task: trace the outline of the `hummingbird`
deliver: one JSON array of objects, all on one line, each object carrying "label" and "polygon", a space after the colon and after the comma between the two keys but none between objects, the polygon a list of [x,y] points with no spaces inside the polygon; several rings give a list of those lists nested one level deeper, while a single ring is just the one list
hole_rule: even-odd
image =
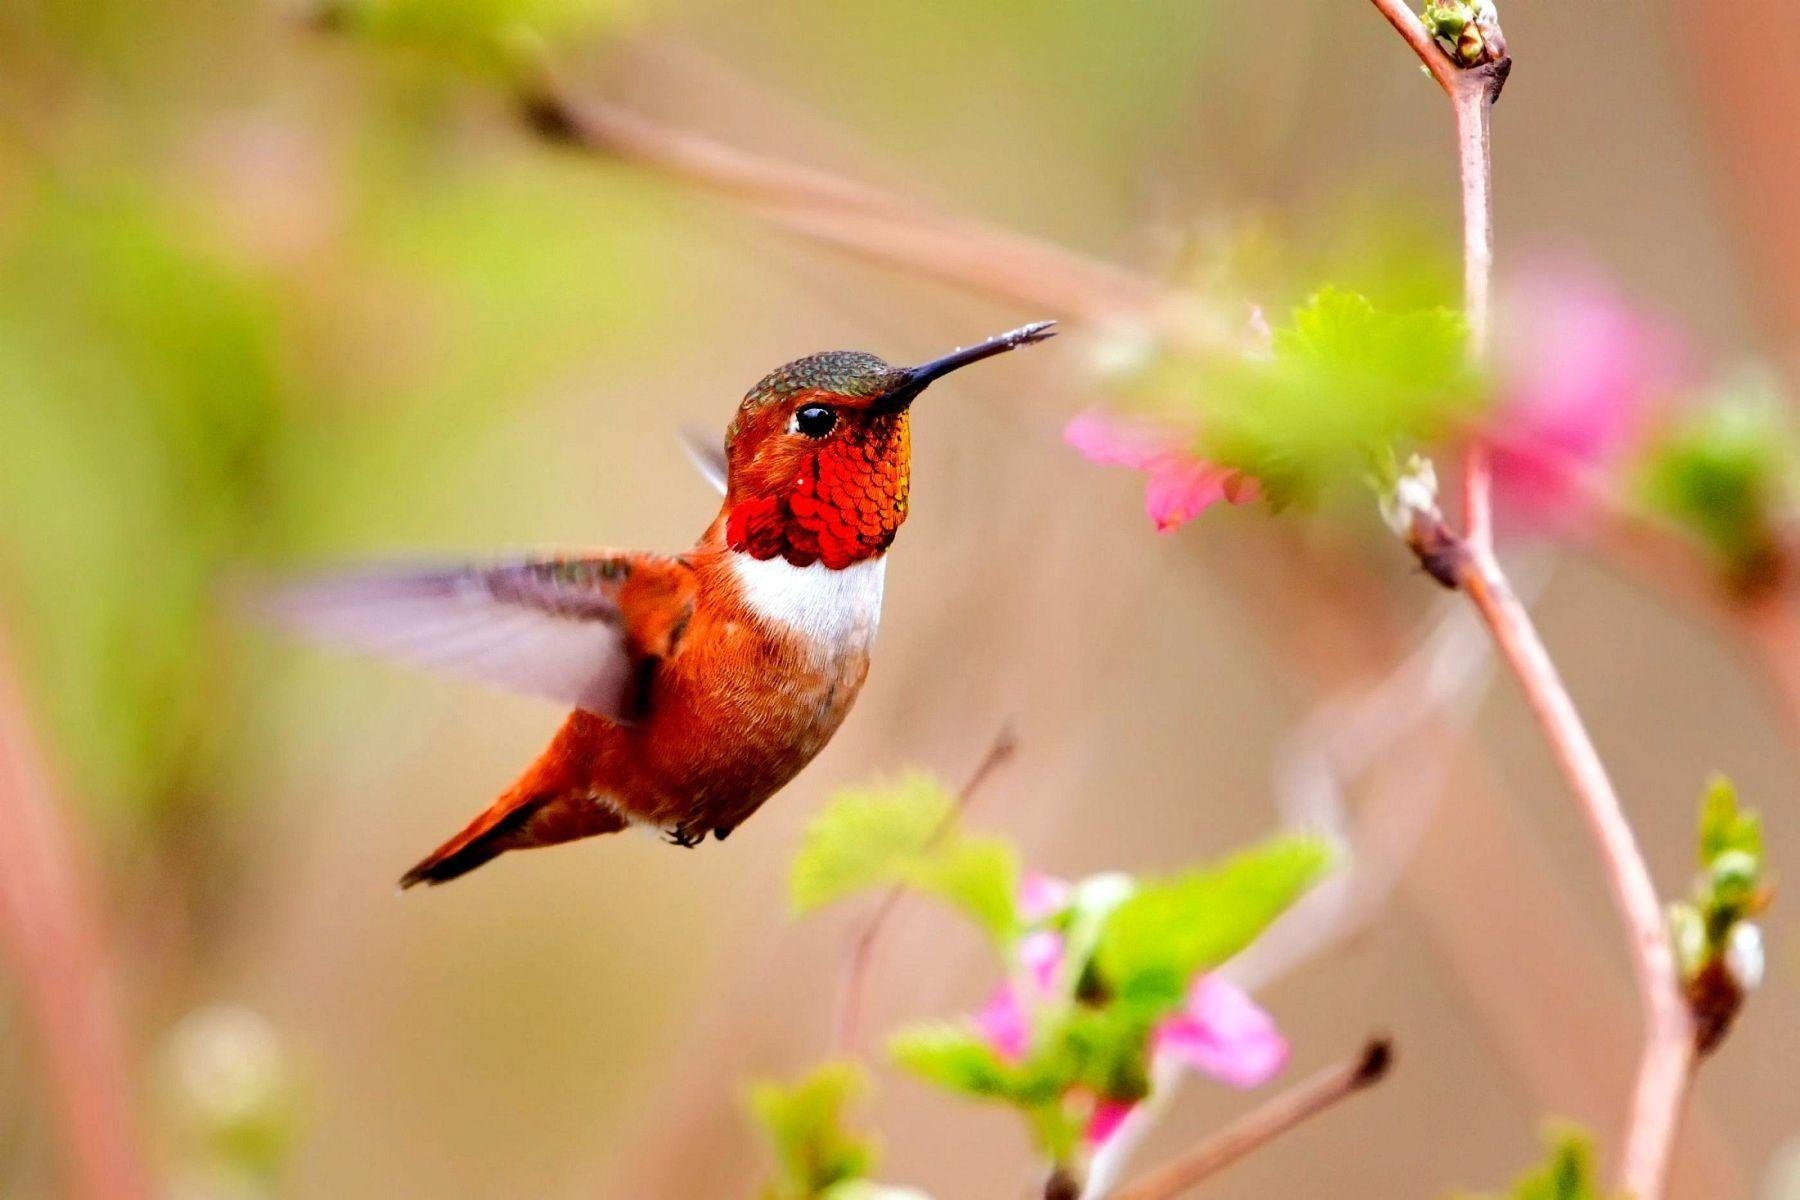
[{"label": "hummingbird", "polygon": [[573,708],[543,753],[485,811],[401,877],[401,888],[446,883],[504,854],[645,826],[684,848],[727,836],[812,761],[839,728],[864,683],[882,604],[887,552],[909,510],[910,406],[932,382],[971,364],[1053,336],[1052,321],[1028,325],[914,367],[894,367],[870,353],[835,350],[798,359],[770,372],[745,395],[724,435],[700,463],[724,494],[718,513],[689,550],[676,554],[602,549],[452,566],[367,568],[290,584],[269,597],[274,618],[322,641],[556,700]]}]

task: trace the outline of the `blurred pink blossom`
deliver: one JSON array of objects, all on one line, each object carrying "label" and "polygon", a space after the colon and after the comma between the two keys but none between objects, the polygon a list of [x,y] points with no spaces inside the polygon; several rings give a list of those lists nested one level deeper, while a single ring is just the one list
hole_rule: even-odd
[{"label": "blurred pink blossom", "polygon": [[1499,399],[1490,427],[1495,481],[1502,505],[1539,522],[1579,514],[1582,475],[1605,477],[1627,456],[1645,430],[1655,404],[1677,386],[1679,356],[1668,332],[1630,308],[1611,287],[1589,275],[1564,269],[1528,277],[1502,302],[1496,340]]},{"label": "blurred pink blossom", "polygon": [[1161,1023],[1156,1032],[1156,1055],[1166,1055],[1220,1081],[1243,1089],[1262,1085],[1283,1069],[1290,1050],[1271,1017],[1238,987],[1215,975],[1202,975],[1192,983],[1185,1010]]},{"label": "blurred pink blossom", "polygon": [[1018,901],[1021,918],[1028,924],[1036,924],[1056,915],[1066,908],[1072,899],[1073,887],[1067,880],[1034,871],[1025,873],[1019,892]]},{"label": "blurred pink blossom", "polygon": [[[1270,1016],[1243,991],[1217,975],[1195,976],[1182,1009],[1161,1021],[1151,1034],[1151,1058],[1155,1064],[1178,1063],[1236,1087],[1258,1087],[1284,1068],[1290,1049]],[[1004,1060],[1017,1063],[1030,1053],[1036,1008],[1057,999],[1068,945],[1061,933],[1041,929],[1021,937],[1015,950],[1015,971],[973,1019],[982,1039]],[[1021,886],[1020,909],[1038,921],[1067,907],[1074,890],[1067,882],[1048,876],[1032,875]],[[1099,1096],[1088,1119],[1084,1137],[1090,1148],[1098,1148],[1114,1135],[1134,1105]]]},{"label": "blurred pink blossom", "polygon": [[1074,417],[1064,429],[1064,440],[1090,461],[1147,471],[1146,509],[1160,532],[1171,532],[1220,500],[1240,505],[1255,500],[1259,493],[1257,482],[1236,469],[1223,467],[1195,456],[1188,447],[1191,439],[1173,427],[1145,419],[1090,410]]}]

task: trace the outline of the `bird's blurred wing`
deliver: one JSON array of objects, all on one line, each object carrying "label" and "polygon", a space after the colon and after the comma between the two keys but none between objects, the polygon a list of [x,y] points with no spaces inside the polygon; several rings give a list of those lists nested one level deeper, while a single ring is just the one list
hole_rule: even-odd
[{"label": "bird's blurred wing", "polygon": [[727,492],[728,474],[727,460],[723,443],[716,437],[691,425],[680,428],[679,435],[682,445],[696,469],[722,496]]},{"label": "bird's blurred wing", "polygon": [[278,623],[319,640],[425,668],[439,670],[569,704],[613,719],[632,720],[642,715],[657,662],[675,652],[697,593],[692,569],[680,559],[644,554],[603,554],[536,558],[492,565],[439,568],[380,568],[298,581],[268,593],[263,607]]}]

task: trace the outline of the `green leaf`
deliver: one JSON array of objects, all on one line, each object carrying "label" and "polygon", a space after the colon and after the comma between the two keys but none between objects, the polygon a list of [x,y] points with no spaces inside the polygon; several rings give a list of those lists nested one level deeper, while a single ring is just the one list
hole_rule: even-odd
[{"label": "green leaf", "polygon": [[1797,454],[1794,435],[1784,407],[1771,384],[1755,379],[1735,385],[1723,398],[1665,435],[1651,450],[1641,471],[1638,492],[1648,508],[1679,526],[1712,551],[1726,571],[1743,584],[1764,579],[1778,554],[1778,532],[1781,515],[1792,499]]},{"label": "green leaf", "polygon": [[1764,849],[1760,818],[1755,812],[1740,811],[1735,787],[1729,778],[1719,774],[1710,781],[1702,806],[1700,825],[1699,859],[1702,867],[1709,867],[1720,855],[1733,851],[1748,854],[1759,863],[1764,859]]},{"label": "green leaf", "polygon": [[790,897],[796,912],[807,913],[861,890],[903,883],[951,903],[980,924],[996,941],[1005,942],[1019,927],[1016,903],[1020,870],[1016,851],[1001,839],[966,834],[955,826],[956,800],[940,783],[922,774],[910,774],[893,785],[844,793],[834,799],[813,822],[797,855],[790,879]]},{"label": "green leaf", "polygon": [[821,1195],[821,1200],[932,1200],[927,1194],[916,1189],[862,1180],[852,1180],[832,1186]]},{"label": "green leaf", "polygon": [[935,1086],[974,1098],[1012,1100],[1019,1097],[1019,1073],[973,1031],[961,1026],[934,1024],[901,1031],[890,1041],[890,1054],[898,1064]]},{"label": "green leaf", "polygon": [[917,888],[957,906],[999,941],[1012,935],[1018,923],[1017,906],[1020,872],[1017,853],[1011,845],[995,838],[962,835],[937,852],[923,855],[909,868],[908,881]]},{"label": "green leaf", "polygon": [[557,45],[597,35],[624,24],[641,5],[635,0],[328,0],[325,17],[369,37],[413,49],[466,70],[493,71],[506,65],[513,44],[533,39]]},{"label": "green leaf", "polygon": [[1481,384],[1468,362],[1466,324],[1457,313],[1440,307],[1387,313],[1356,293],[1326,287],[1273,332],[1272,353],[1262,358],[1237,354],[1199,359],[1167,356],[1139,377],[1133,390],[1140,403],[1179,426],[1197,428],[1196,455],[1256,477],[1276,506],[1313,499],[1337,483],[1362,481],[1374,460],[1442,438],[1475,412],[1482,398]]},{"label": "green leaf", "polygon": [[[1553,1126],[1545,1135],[1550,1150],[1547,1162],[1542,1168],[1520,1178],[1505,1195],[1511,1200],[1604,1200],[1594,1163],[1591,1139],[1585,1132],[1572,1125]],[[1484,1200],[1480,1197],[1469,1195],[1463,1200]]]},{"label": "green leaf", "polygon": [[751,1108],[771,1143],[777,1159],[777,1173],[763,1193],[765,1200],[819,1200],[850,1182],[863,1179],[873,1168],[877,1152],[873,1140],[846,1129],[844,1110],[867,1090],[867,1076],[856,1063],[827,1063],[792,1085],[758,1083],[751,1094]]},{"label": "green leaf", "polygon": [[1122,1000],[1161,1013],[1180,1004],[1192,975],[1216,966],[1246,946],[1324,872],[1332,859],[1328,845],[1318,839],[1283,837],[1237,855],[1218,866],[1142,886],[1113,912],[1101,933],[1094,962],[1105,987]]}]

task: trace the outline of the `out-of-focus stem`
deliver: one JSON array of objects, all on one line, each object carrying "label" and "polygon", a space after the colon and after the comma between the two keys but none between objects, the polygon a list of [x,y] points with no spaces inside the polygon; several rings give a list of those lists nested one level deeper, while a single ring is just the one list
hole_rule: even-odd
[{"label": "out-of-focus stem", "polygon": [[93,892],[71,831],[66,826],[4,645],[0,645],[0,949],[7,957],[35,1031],[47,1098],[63,1145],[69,1194],[88,1200],[146,1200],[154,1194],[153,1178],[137,1129],[115,1003],[114,988]]},{"label": "out-of-focus stem", "polygon": [[1110,1194],[1110,1200],[1171,1200],[1346,1098],[1381,1081],[1392,1064],[1392,1044],[1384,1038],[1371,1040],[1354,1060],[1321,1072],[1268,1102],[1184,1154]]},{"label": "out-of-focus stem", "polygon": [[[878,938],[906,894],[905,886],[897,884],[888,890],[852,941],[847,959],[833,1043],[835,1055],[848,1056],[855,1052],[868,976]],[[945,836],[986,782],[1017,753],[1017,739],[1014,727],[1009,720],[996,734],[983,757],[957,794],[955,805],[933,836],[933,842]]]},{"label": "out-of-focus stem", "polygon": [[574,98],[541,67],[521,84],[521,99],[529,122],[542,136],[654,169],[672,179],[724,196],[791,232],[890,266],[1039,310],[1096,323],[1147,322],[1175,335],[1194,339],[1223,338],[1230,332],[1192,301],[1151,278],[1012,231],[939,213],[872,187],[819,170],[744,151],[601,100]]}]

